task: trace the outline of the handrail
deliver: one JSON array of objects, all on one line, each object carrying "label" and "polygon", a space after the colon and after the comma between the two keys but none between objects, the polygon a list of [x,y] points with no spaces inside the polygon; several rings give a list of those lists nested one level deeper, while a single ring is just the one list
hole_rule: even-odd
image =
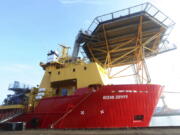
[{"label": "handrail", "polygon": [[[87,32],[89,32],[89,34],[93,34],[92,33],[99,24],[105,21],[112,20],[117,18],[122,17],[136,13],[141,12],[145,12],[156,19],[162,24],[166,26],[167,28],[171,27],[175,25],[175,22],[166,15],[153,5],[150,3],[145,3],[138,5],[128,8],[113,12],[99,16],[96,17],[88,28]],[[104,19],[105,18],[107,19]]]},{"label": "handrail", "polygon": [[15,110],[14,111],[3,114],[3,116],[1,116],[0,121],[1,124],[10,120],[18,116],[23,114],[25,112],[23,110],[19,109]]}]

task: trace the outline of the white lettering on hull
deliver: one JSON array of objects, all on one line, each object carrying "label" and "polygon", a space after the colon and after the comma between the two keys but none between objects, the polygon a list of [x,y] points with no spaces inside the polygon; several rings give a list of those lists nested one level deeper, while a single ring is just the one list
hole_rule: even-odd
[{"label": "white lettering on hull", "polygon": [[114,90],[110,92],[114,93],[148,93],[148,91],[146,90]]},{"label": "white lettering on hull", "polygon": [[116,96],[110,95],[106,95],[108,96],[103,96],[103,100],[107,100],[120,99],[127,99],[128,97],[128,95],[114,95]]}]

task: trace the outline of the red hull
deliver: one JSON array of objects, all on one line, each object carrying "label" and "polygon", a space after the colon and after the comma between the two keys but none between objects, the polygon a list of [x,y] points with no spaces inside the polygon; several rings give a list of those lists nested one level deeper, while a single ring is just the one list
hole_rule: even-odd
[{"label": "red hull", "polygon": [[[38,128],[107,128],[130,127],[146,127],[148,126],[162,90],[162,87],[159,85],[147,85],[140,84],[142,85],[115,85],[103,86],[95,92],[89,92],[88,88],[80,89],[72,96],[56,97],[46,98],[41,100],[38,105],[33,112],[22,115],[14,119],[13,121],[23,121],[27,123],[27,127],[30,128],[34,126]],[[36,121],[35,125],[33,121]]]}]

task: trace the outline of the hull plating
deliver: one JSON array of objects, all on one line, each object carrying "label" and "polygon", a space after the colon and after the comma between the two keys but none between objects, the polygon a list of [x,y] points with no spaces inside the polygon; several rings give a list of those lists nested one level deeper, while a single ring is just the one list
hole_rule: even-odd
[{"label": "hull plating", "polygon": [[106,128],[129,127],[146,127],[148,126],[162,90],[162,87],[159,85],[147,85],[140,84],[142,85],[116,85],[102,86],[99,90],[95,91],[89,91],[88,88],[80,89],[72,96],[56,97],[46,98],[41,100],[38,105],[33,112],[22,115],[14,119],[13,121],[23,121],[27,123],[27,128],[33,128],[31,127],[42,128]]}]

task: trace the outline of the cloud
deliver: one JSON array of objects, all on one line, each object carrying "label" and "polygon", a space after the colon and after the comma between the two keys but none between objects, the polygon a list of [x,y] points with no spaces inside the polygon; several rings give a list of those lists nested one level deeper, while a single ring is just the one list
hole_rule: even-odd
[{"label": "cloud", "polygon": [[62,4],[67,4],[65,5],[70,4],[95,4],[96,5],[105,3],[101,0],[57,0]]}]

